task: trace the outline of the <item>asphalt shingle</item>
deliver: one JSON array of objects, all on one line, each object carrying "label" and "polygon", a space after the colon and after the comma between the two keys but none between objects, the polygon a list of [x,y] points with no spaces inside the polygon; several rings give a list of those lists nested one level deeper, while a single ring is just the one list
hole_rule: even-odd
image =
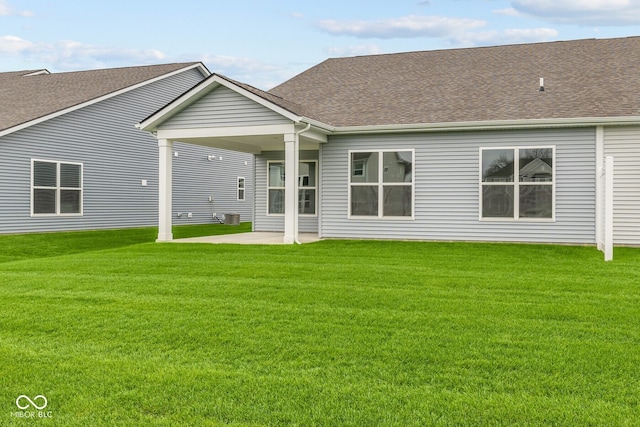
[{"label": "asphalt shingle", "polygon": [[[298,113],[334,126],[365,126],[512,120],[640,116],[640,75],[637,68],[640,63],[640,37],[610,39],[593,39],[559,42],[428,51],[329,59],[272,89],[269,93],[300,107]],[[546,91],[539,91],[539,80],[542,76]]]}]

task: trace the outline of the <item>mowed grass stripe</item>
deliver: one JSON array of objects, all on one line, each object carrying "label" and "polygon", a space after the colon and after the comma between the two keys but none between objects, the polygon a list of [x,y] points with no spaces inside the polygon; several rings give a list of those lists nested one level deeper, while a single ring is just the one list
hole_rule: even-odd
[{"label": "mowed grass stripe", "polygon": [[615,262],[605,263],[594,248],[524,245],[328,241],[299,246],[257,246],[154,243],[1,263],[0,312],[0,420],[20,423],[9,415],[19,394],[44,394],[49,399],[55,425],[594,425],[633,425],[640,421],[638,296],[639,250],[617,248]]}]

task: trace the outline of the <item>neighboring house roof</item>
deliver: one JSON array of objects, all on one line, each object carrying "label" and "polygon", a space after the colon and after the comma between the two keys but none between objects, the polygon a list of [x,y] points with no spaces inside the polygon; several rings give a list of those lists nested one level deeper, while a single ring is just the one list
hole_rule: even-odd
[{"label": "neighboring house roof", "polygon": [[207,77],[210,73],[200,61],[190,63],[180,63],[60,73],[49,73],[45,70],[31,70],[0,73],[0,136],[4,135],[58,115],[104,99],[190,68],[198,68]]},{"label": "neighboring house roof", "polygon": [[[556,42],[415,52],[329,59],[268,91],[271,101],[297,114],[337,127],[431,124],[595,118],[640,117],[640,75],[637,68],[640,63],[640,37],[611,39],[594,39]],[[544,91],[539,90],[540,78],[544,78]]]}]

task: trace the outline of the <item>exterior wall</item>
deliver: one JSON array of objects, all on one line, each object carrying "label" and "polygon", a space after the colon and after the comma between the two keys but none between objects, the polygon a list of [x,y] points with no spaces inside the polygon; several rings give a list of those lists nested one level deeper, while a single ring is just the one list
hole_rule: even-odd
[{"label": "exterior wall", "polygon": [[[255,164],[255,198],[254,221],[253,227],[254,231],[277,231],[282,232],[284,229],[284,215],[268,215],[267,186],[268,182],[267,178],[268,168],[267,170],[268,161],[284,161],[284,151],[280,152],[265,152],[256,157]],[[317,216],[307,216],[303,215],[299,216],[299,232],[318,232],[318,213],[321,208],[319,200],[316,206]],[[318,151],[300,151],[300,160],[319,160],[319,155]],[[321,171],[318,172],[318,191],[320,193]]]},{"label": "exterior wall", "polygon": [[[595,128],[581,128],[577,129],[564,129],[398,134],[332,137],[322,150],[321,188],[322,210],[320,229],[323,238],[360,238],[479,241],[586,243],[595,244]],[[479,149],[497,147],[528,147],[555,145],[556,187],[555,221],[536,222],[479,220]],[[415,149],[414,163],[415,173],[414,219],[366,219],[348,218],[349,165],[348,150]]]},{"label": "exterior wall", "polygon": [[220,86],[194,104],[160,126],[159,130],[168,129],[203,128],[214,127],[247,126],[278,124],[290,124],[291,121],[269,109],[223,86]]},{"label": "exterior wall", "polygon": [[[156,139],[134,127],[135,123],[165,105],[203,79],[202,75],[194,69],[167,78],[0,138],[0,148],[3,154],[2,168],[0,168],[0,233],[11,233],[147,226],[158,225],[158,148]],[[46,160],[83,163],[83,216],[46,216],[30,217],[31,158]],[[201,191],[203,200],[211,193],[210,178],[204,183],[192,179],[189,185],[180,180],[184,174],[193,172],[194,166],[176,161],[174,177],[182,185],[189,186],[191,192]],[[202,152],[203,157],[212,150],[194,146],[188,149],[179,148],[186,159],[189,151]],[[175,188],[174,194],[179,206],[182,189]],[[142,180],[146,180],[148,185],[142,186]]]},{"label": "exterior wall", "polygon": [[604,156],[614,156],[614,234],[613,238],[614,244],[633,245],[640,245],[640,126],[626,126],[624,127],[610,127],[604,129]]},{"label": "exterior wall", "polygon": [[[251,222],[253,215],[253,172],[254,164],[253,155],[214,148],[209,148],[175,142],[173,148],[174,152],[178,152],[179,156],[173,158],[173,225],[211,223],[213,219],[213,212],[219,218],[224,214],[230,213],[239,214],[241,222]],[[245,201],[238,201],[237,192],[237,177],[245,177]],[[215,159],[208,160],[208,156],[215,156]],[[190,212],[192,217],[187,217]],[[211,196],[212,202],[208,201]]]}]

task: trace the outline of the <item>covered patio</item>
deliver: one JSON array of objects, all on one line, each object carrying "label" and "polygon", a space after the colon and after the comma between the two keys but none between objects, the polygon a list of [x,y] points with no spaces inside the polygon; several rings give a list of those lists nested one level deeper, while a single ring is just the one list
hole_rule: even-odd
[{"label": "covered patio", "polygon": [[[222,244],[246,244],[265,245],[284,244],[284,233],[274,232],[250,232],[246,233],[230,234],[225,235],[205,236],[189,238],[177,239],[172,240],[172,242],[179,243],[199,243]],[[316,233],[299,233],[297,243],[303,244],[316,242],[321,240]]]},{"label": "covered patio", "polygon": [[[283,227],[282,232],[272,233],[257,233],[252,236],[229,238],[238,240],[230,243],[300,243],[309,239],[298,232],[299,201],[298,196],[299,184],[298,180],[300,155],[301,150],[318,150],[320,145],[327,142],[328,129],[321,124],[293,112],[291,106],[282,105],[283,100],[257,89],[214,74],[206,80],[137,125],[138,128],[152,133],[159,142],[159,230],[157,242],[172,241],[172,177],[173,141],[261,155],[265,152],[283,152],[285,173]],[[256,188],[256,192],[267,191],[266,184],[264,188]]]}]

